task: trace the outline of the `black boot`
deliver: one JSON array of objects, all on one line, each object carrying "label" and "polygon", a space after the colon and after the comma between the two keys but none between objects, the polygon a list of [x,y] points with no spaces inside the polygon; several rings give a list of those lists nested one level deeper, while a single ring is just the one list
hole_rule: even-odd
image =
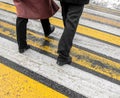
[{"label": "black boot", "polygon": [[30,48],[30,45],[28,45],[22,48],[19,48],[19,53],[23,53],[28,49]]},{"label": "black boot", "polygon": [[60,66],[62,66],[66,64],[71,64],[72,60],[73,59],[69,56],[70,57],[62,57],[58,56],[57,60],[57,64]]},{"label": "black boot", "polygon": [[55,30],[55,26],[51,25],[49,21],[49,19],[41,19],[41,22],[43,29],[45,37],[47,37]]},{"label": "black boot", "polygon": [[55,30],[55,26],[51,25],[50,24],[50,29],[48,33],[45,33],[45,37],[47,37]]}]

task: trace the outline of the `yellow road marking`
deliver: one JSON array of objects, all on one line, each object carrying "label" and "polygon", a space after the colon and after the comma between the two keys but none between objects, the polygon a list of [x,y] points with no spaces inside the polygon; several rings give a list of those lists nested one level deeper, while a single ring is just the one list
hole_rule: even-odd
[{"label": "yellow road marking", "polygon": [[[73,47],[71,53],[73,58],[73,62],[78,64],[89,69],[93,69],[92,70],[97,72],[99,73],[115,79],[118,80],[120,80],[120,73],[119,73],[115,71],[114,71],[110,68],[108,67],[113,67],[115,69],[120,70],[120,63],[115,62],[111,60],[107,59],[103,57],[101,57],[92,53],[79,49],[75,47]],[[43,46],[41,42],[40,43],[39,39],[44,37],[40,35],[35,33],[28,30],[28,35],[33,37],[38,40],[34,41],[31,41],[33,40],[28,38],[28,43],[31,45],[40,49],[48,52],[54,55],[57,55],[56,50],[57,52],[56,46],[57,48],[58,41],[51,39],[45,39],[53,42],[49,42],[54,45],[55,45],[55,47],[47,46]],[[16,39],[15,32],[15,26],[9,24],[4,22],[0,21],[0,24],[3,24],[0,26],[3,26],[3,28],[0,28],[0,33],[14,39]],[[106,65],[107,66],[106,68],[102,66],[99,64],[100,63],[102,63],[102,65]],[[95,64],[94,63],[95,61],[99,62],[99,63]],[[4,28],[8,28],[9,29],[4,29]],[[79,57],[80,55],[80,59]],[[12,31],[14,32],[11,32]]]},{"label": "yellow road marking", "polygon": [[0,3],[0,9],[4,9],[2,10],[8,9],[8,11],[16,13],[16,9],[15,6],[11,5],[1,2]]},{"label": "yellow road marking", "polygon": [[[92,29],[84,26],[78,25],[77,32],[83,35],[84,35],[97,39],[108,42],[112,44],[114,44],[120,46],[120,37],[107,33],[97,30]],[[56,18],[55,20],[55,18],[51,18],[51,23],[57,26],[62,27],[63,27],[63,25],[62,20]]]},{"label": "yellow road marking", "polygon": [[120,27],[120,22],[111,20],[103,17],[96,16],[91,14],[85,13],[83,13],[82,17],[83,15],[83,17],[88,19],[93,20],[107,24],[109,24],[113,26]]},{"label": "yellow road marking", "polygon": [[95,5],[91,4],[88,4],[90,5],[86,5],[86,8],[91,9],[96,9],[94,10],[99,11],[107,13],[114,14],[118,16],[120,16],[120,12],[118,10],[114,9],[110,10],[112,9],[107,9],[103,7],[101,7],[97,5],[93,4]]},{"label": "yellow road marking", "polygon": [[1,63],[0,64],[0,71],[1,69],[0,74],[0,98],[67,98],[66,96],[46,86],[41,83],[38,82],[26,76],[25,75],[18,72],[8,67]]},{"label": "yellow road marking", "polygon": [[[107,33],[97,30],[94,30],[94,29],[79,25],[77,29],[77,32],[80,34],[84,35],[97,39],[108,42],[112,44],[114,44],[120,46],[120,37],[118,36],[117,36]],[[0,2],[0,6],[1,4],[0,8],[11,12],[16,13],[15,8],[13,5],[11,5]],[[55,25],[63,28],[63,24],[62,20],[61,20],[57,18],[52,17],[51,20],[50,18],[51,23]],[[120,24],[120,23],[116,23],[115,21],[111,20],[109,20],[109,22],[114,24],[115,26],[115,23],[118,27]],[[104,20],[104,21],[108,22],[108,19]],[[97,18],[94,16],[95,17],[91,16],[97,20]],[[98,19],[102,19],[103,18],[98,18]]]}]

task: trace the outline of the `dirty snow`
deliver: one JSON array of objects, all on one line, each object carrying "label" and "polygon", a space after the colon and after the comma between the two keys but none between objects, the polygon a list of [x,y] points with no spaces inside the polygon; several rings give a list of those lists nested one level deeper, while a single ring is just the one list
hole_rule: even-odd
[{"label": "dirty snow", "polygon": [[105,7],[112,9],[115,9],[120,10],[120,0],[90,0],[91,3]]}]

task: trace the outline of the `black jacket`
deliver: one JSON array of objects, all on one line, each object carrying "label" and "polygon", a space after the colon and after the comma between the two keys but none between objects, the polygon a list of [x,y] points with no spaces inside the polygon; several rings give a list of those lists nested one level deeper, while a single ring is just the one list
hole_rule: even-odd
[{"label": "black jacket", "polygon": [[77,4],[88,4],[89,2],[89,0],[60,0],[58,1],[68,3]]}]

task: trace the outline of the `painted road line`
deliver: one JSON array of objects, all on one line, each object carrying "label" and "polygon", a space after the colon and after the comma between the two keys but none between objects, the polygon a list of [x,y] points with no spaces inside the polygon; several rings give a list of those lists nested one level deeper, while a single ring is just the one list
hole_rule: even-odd
[{"label": "painted road line", "polygon": [[[92,38],[105,42],[109,43],[113,45],[120,46],[120,37],[116,35],[111,35],[113,34],[106,33],[102,31],[97,30],[87,27],[79,25],[78,24],[77,32],[82,35]],[[51,23],[59,27],[63,27],[62,22],[62,20],[55,18],[57,19],[51,18]],[[112,38],[114,39],[111,39]]]},{"label": "painted road line", "polygon": [[93,20],[97,22],[98,22],[109,25],[114,26],[118,28],[120,28],[120,22],[116,20],[115,22],[114,20],[107,18],[101,17],[99,16],[86,13],[83,13],[83,18],[90,19],[88,20]]},{"label": "painted road line", "polygon": [[[107,19],[108,18],[108,19],[116,20],[116,21],[120,21],[120,17],[118,16],[119,11],[113,12],[113,13],[109,13],[109,11],[111,11],[111,9],[109,9],[109,11],[107,11],[108,9],[105,8],[104,10],[107,12],[104,12],[104,11],[99,11],[99,10],[93,8],[93,9],[90,8],[89,10],[88,8],[85,8],[85,10],[84,11],[85,13],[89,13],[96,16],[101,16],[101,17],[105,17]],[[99,9],[103,8],[103,7],[99,7]],[[113,13],[115,13],[113,14]],[[93,6],[94,7],[94,6]]]},{"label": "painted road line", "polygon": [[37,98],[67,98],[67,96],[63,95],[47,86],[43,85],[43,84],[32,79],[27,76],[12,69],[1,63],[0,64],[0,71],[1,69],[0,74],[0,97],[3,98],[26,98],[30,97],[28,98],[34,98],[32,97]]},{"label": "painted road line", "polygon": [[[14,68],[20,69],[24,72],[24,68],[31,70],[34,72],[58,83],[80,94],[84,95],[89,98],[96,98],[94,97],[101,98],[119,98],[120,96],[119,94],[120,90],[120,86],[116,84],[101,78],[87,72],[71,66],[67,65],[61,67],[56,64],[56,60],[55,59],[48,56],[35,51],[30,49],[23,54],[18,53],[17,48],[17,44],[7,39],[0,37],[0,55],[5,58],[6,58],[11,61],[20,65],[20,67],[16,66]],[[68,91],[67,92],[68,96],[72,95],[74,96],[69,98],[82,98],[73,95],[77,95],[75,93]],[[0,57],[0,61],[2,60],[5,64],[9,64],[12,66],[14,66],[14,64],[7,63],[7,61]],[[48,82],[47,81],[47,86],[50,85],[50,87],[53,85],[57,86],[55,84],[51,84]],[[60,87],[61,89],[61,86],[58,86],[58,90],[57,90],[58,92]],[[44,78],[40,79],[41,81],[45,80]],[[22,66],[24,67],[22,70],[21,67]],[[66,92],[66,90],[62,90],[65,92]],[[37,78],[38,80],[38,77],[34,77]],[[34,75],[37,76],[39,75]],[[44,84],[43,81],[42,83]],[[31,76],[33,76],[32,74]],[[3,44],[4,43],[6,44]]]},{"label": "painted road line", "polygon": [[[102,42],[106,42],[117,46],[120,46],[120,37],[116,35],[111,34],[97,30],[87,27],[80,25],[79,25],[77,29],[77,32],[82,35],[93,38],[99,40],[104,41]],[[0,2],[0,4],[3,6],[0,6],[1,9],[12,12],[12,13],[16,13],[15,8],[13,5],[11,5],[4,3]],[[52,17],[50,20],[52,24],[56,26],[64,28],[63,27],[63,23],[61,19]],[[111,21],[113,20],[108,20]],[[114,39],[111,39],[112,38]]]},{"label": "painted road line", "polygon": [[[18,86],[18,89],[21,89],[21,85],[23,88],[26,88],[21,91],[23,95],[26,93],[28,96],[29,92],[30,91],[26,92],[24,94],[25,89],[27,88],[23,87],[23,86],[25,86],[19,83],[24,83],[20,81],[25,81],[25,80],[30,82],[30,85],[31,86],[31,84],[35,84],[33,90],[35,90],[35,92],[29,94],[32,95],[33,93],[38,95],[32,97],[37,98],[69,98],[67,97],[74,98],[86,98],[86,97],[73,91],[68,88],[64,87],[64,86],[57,83],[39,74],[32,70],[35,68],[34,64],[31,71],[31,69],[24,67],[27,65],[19,65],[20,63],[18,64],[12,61],[8,60],[8,59],[1,56],[0,57],[0,64],[2,64],[7,67],[11,68],[11,71],[17,71],[17,73],[24,75],[24,78],[21,77],[15,74],[16,75],[8,74],[11,75],[7,77],[15,77],[19,80],[17,81],[19,82],[15,81],[16,82],[19,84],[17,85],[13,83],[12,85],[5,85],[5,87],[8,86],[8,87],[14,86]],[[2,77],[4,73],[4,72],[1,67],[1,69],[0,69],[2,74],[0,74],[1,76]],[[7,83],[3,83],[7,81],[3,81],[1,77],[1,79],[0,80],[2,84],[1,85],[5,84]],[[12,82],[9,78],[8,81]],[[32,79],[26,79],[26,77]],[[37,83],[35,83],[31,81],[35,81]],[[30,90],[33,89],[30,86],[30,89]],[[2,88],[1,90],[2,92],[4,88]],[[14,92],[14,94],[17,94],[17,92]],[[29,68],[30,66],[32,64],[29,64]],[[9,92],[7,91],[6,90],[5,88],[5,91],[6,92]],[[41,96],[42,97],[37,97],[37,96]],[[16,98],[14,97],[9,97],[12,98]],[[8,73],[10,72],[6,70]],[[16,90],[16,91],[18,90],[14,89],[12,90]],[[31,62],[33,63],[34,62],[30,61]],[[29,86],[28,84],[27,87]],[[23,97],[26,98],[28,97]],[[40,83],[40,87],[39,85]],[[38,90],[39,88],[39,92]],[[31,96],[29,97],[31,98]],[[19,60],[19,57],[18,58]]]},{"label": "painted road line", "polygon": [[86,5],[86,8],[93,10],[95,10],[101,12],[108,13],[114,15],[120,16],[120,11],[113,9],[111,9],[99,6],[100,5],[94,5],[96,4],[92,5],[94,4],[88,4],[90,5]]},{"label": "painted road line", "polygon": [[[101,56],[97,54],[91,53],[88,51],[86,51],[82,49],[76,48],[78,47],[73,47],[71,53],[71,54],[73,57],[73,62],[80,66],[87,68],[93,71],[106,76],[110,78],[114,79],[118,81],[120,81],[120,63],[109,59]],[[58,41],[48,38],[50,39],[44,39],[41,35],[34,32],[28,30],[28,43],[33,46],[39,49],[47,52],[56,56],[57,54],[56,55]],[[4,35],[10,38],[16,39],[15,32],[15,26],[4,22],[0,21],[0,24],[2,24],[0,29],[0,34]],[[49,42],[49,46],[47,45],[43,45],[44,41]],[[119,82],[118,83],[119,85]]]}]

